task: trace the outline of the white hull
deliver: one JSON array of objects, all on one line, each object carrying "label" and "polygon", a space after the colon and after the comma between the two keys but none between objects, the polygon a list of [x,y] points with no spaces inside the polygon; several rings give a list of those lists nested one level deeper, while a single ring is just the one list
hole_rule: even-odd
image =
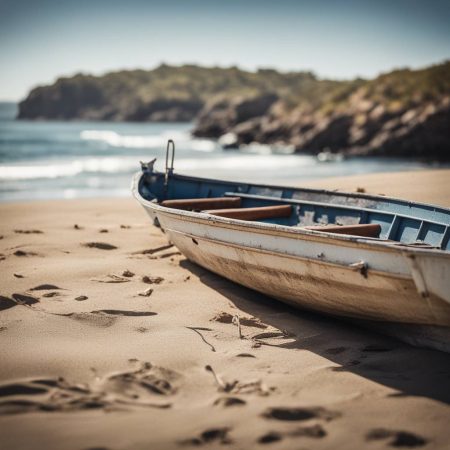
[{"label": "white hull", "polygon": [[170,240],[187,258],[204,267],[235,282],[296,306],[353,319],[361,319],[379,322],[410,324],[421,326],[419,335],[426,341],[427,328],[433,330],[434,342],[437,329],[442,337],[439,349],[450,349],[450,254],[431,250],[413,249],[377,240],[358,239],[347,236],[326,237],[320,233],[286,227],[214,217],[208,215],[166,208],[145,200],[135,191],[135,195],[152,218],[156,218]]}]

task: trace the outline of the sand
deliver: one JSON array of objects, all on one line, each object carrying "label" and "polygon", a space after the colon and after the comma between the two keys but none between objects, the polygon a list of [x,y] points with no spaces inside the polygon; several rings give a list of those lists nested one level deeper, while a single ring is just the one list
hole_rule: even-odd
[{"label": "sand", "polygon": [[437,170],[427,170],[400,172],[385,173],[381,174],[369,174],[345,177],[333,177],[323,180],[316,180],[304,182],[299,184],[306,187],[330,189],[337,189],[342,191],[353,192],[360,191],[372,194],[380,195],[387,195],[419,202],[424,202],[442,206],[450,207],[450,169],[441,169]]},{"label": "sand", "polygon": [[[56,201],[0,205],[0,352],[0,448],[5,449],[161,449],[218,448],[241,449],[265,448],[282,449],[373,449],[397,447],[445,448],[450,440],[450,355],[435,351],[419,349],[330,318],[299,311],[236,285],[188,262],[174,247],[170,247],[158,229],[152,227],[142,208],[133,199]],[[396,177],[389,174],[378,186],[373,176],[365,178],[369,193],[382,187],[385,194],[403,195]],[[449,205],[449,183],[444,180],[434,202]],[[412,179],[414,186],[430,174],[417,172]],[[427,180],[434,181],[450,174],[442,170]],[[339,187],[354,186],[352,180],[341,180]],[[423,198],[430,185],[425,187],[414,191]]]}]

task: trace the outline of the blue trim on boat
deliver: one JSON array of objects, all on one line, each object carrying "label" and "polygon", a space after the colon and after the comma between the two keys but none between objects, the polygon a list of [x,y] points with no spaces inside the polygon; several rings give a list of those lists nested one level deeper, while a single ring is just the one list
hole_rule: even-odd
[{"label": "blue trim on boat", "polygon": [[293,212],[290,218],[268,219],[262,222],[291,226],[297,226],[326,223],[376,223],[381,225],[381,238],[408,244],[423,244],[444,250],[450,250],[450,209],[437,206],[387,197],[370,195],[362,193],[349,193],[316,189],[266,185],[262,184],[243,183],[189,176],[171,173],[168,179],[168,186],[165,185],[165,174],[144,169],[144,176],[140,178],[139,193],[147,200],[155,200],[219,197],[228,196],[240,196],[242,200],[242,207],[266,206],[274,204],[293,204]]}]

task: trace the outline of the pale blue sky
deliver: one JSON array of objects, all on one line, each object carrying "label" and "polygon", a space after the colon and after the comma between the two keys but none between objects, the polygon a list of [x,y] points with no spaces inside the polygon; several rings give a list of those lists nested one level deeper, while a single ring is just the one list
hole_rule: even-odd
[{"label": "pale blue sky", "polygon": [[17,100],[23,98],[33,86],[53,82],[59,75],[71,75],[77,72],[98,74],[125,68],[152,68],[163,62],[174,64],[190,63],[225,66],[233,65],[252,70],[261,67],[272,67],[282,70],[311,70],[321,77],[340,78],[371,77],[398,67],[420,67],[450,59],[450,1],[434,0],[421,1],[415,0],[314,0],[307,1],[271,0],[166,0],[162,1],[142,0],[80,0],[76,1],[52,0],[0,0],[0,100]]}]

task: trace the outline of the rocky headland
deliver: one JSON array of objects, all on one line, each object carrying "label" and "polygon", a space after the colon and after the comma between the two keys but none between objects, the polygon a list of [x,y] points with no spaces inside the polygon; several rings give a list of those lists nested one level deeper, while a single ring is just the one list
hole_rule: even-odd
[{"label": "rocky headland", "polygon": [[270,69],[248,72],[235,68],[207,68],[190,65],[178,67],[163,65],[151,71],[142,70],[114,72],[99,77],[79,74],[69,78],[60,78],[53,85],[34,88],[19,106],[18,119],[140,121],[195,121],[194,136],[218,139],[226,148],[236,148],[254,142],[278,146],[289,146],[297,152],[317,154],[323,152],[363,155],[414,157],[429,160],[450,161],[450,61],[419,70],[403,69],[384,74],[372,80],[337,81],[320,79],[308,72],[282,73]]}]

